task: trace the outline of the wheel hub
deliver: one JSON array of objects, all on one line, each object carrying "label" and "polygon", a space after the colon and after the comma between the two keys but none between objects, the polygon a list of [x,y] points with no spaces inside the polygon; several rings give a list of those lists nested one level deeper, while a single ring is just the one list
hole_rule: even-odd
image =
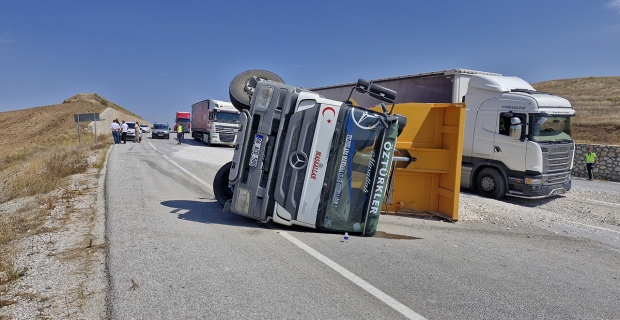
[{"label": "wheel hub", "polygon": [[487,176],[485,177],[483,177],[480,182],[481,187],[484,191],[489,192],[493,190],[495,186],[495,184],[492,178]]}]

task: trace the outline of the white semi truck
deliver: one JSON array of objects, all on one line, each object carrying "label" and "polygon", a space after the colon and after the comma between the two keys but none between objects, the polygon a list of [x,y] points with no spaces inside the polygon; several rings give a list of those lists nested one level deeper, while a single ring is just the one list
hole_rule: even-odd
[{"label": "white semi truck", "polygon": [[235,108],[231,102],[220,101],[212,99],[208,99],[199,102],[192,105],[191,118],[191,128],[192,138],[196,141],[203,141],[206,145],[216,144],[220,144],[232,146],[236,145],[236,138],[238,130],[240,126],[239,120],[240,116],[240,112]]},{"label": "white semi truck", "polygon": [[[461,182],[461,187],[474,189],[484,196],[498,199],[506,195],[525,198],[541,198],[564,193],[571,188],[570,174],[573,163],[575,145],[571,133],[571,120],[576,113],[567,99],[537,91],[528,83],[520,78],[503,76],[499,74],[461,69],[434,72],[374,80],[372,82],[399,92],[396,103],[416,102],[451,103],[465,102],[466,106]],[[345,84],[309,89],[330,99],[343,99],[355,84]],[[362,107],[371,107],[375,103],[363,97],[355,101]]]},{"label": "white semi truck", "polygon": [[382,113],[368,110],[345,103],[355,90],[357,96],[370,96],[392,104],[397,93],[360,79],[345,99],[340,101],[327,99],[314,92],[287,85],[275,74],[262,70],[252,70],[236,76],[231,83],[230,90],[231,101],[241,112],[241,128],[237,137],[238,144],[235,149],[233,159],[219,170],[214,179],[213,187],[216,198],[226,211],[261,221],[271,221],[288,226],[295,225],[324,230],[354,233],[369,236],[375,235],[384,196],[390,184],[392,161],[397,134],[404,128],[406,121],[404,117],[391,114],[385,106]]}]

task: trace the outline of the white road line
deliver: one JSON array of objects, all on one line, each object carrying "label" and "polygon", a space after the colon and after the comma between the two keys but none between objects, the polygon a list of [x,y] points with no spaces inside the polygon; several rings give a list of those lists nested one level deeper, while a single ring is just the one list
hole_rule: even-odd
[{"label": "white road line", "polygon": [[278,233],[291,242],[314,257],[357,285],[409,319],[424,320],[425,318],[375,287],[338,264],[310,247],[301,241],[284,231],[278,231]]},{"label": "white road line", "polygon": [[567,221],[567,222],[575,224],[577,224],[588,227],[594,228],[611,232],[616,233],[620,233],[620,231],[618,231],[601,227],[595,226],[590,225],[577,222]]},{"label": "white road line", "polygon": [[200,178],[181,166],[171,159],[169,158],[164,154],[152,145],[150,141],[148,141],[149,145],[156,151],[162,155],[164,159],[168,160],[171,163],[177,167],[182,171],[199,182],[200,183],[205,186],[210,193],[213,194],[213,186],[210,184],[201,179]]},{"label": "white road line", "polygon": [[620,206],[620,204],[616,203],[599,200],[591,199],[580,197],[571,197],[574,199],[580,199],[576,201],[582,201],[598,203],[606,205]]}]

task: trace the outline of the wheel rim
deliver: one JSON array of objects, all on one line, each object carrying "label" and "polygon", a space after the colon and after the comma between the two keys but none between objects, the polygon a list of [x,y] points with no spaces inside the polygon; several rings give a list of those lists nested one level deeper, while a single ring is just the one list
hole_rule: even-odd
[{"label": "wheel rim", "polygon": [[491,177],[487,176],[486,176],[482,178],[480,182],[480,185],[483,190],[487,192],[493,191],[495,187],[495,183],[493,179]]},{"label": "wheel rim", "polygon": [[[250,86],[250,79],[252,78],[247,78],[249,79],[245,82],[244,89],[245,93],[249,96],[251,97],[254,93],[254,89],[256,88]],[[266,78],[258,77],[257,76],[257,80],[260,81],[264,81],[268,80]]]}]

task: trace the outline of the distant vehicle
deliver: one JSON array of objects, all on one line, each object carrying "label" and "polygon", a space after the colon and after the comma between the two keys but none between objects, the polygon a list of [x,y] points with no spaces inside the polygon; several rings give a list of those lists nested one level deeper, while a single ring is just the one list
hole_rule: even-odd
[{"label": "distant vehicle", "polygon": [[206,145],[217,144],[222,144],[231,146],[235,146],[237,133],[240,127],[239,118],[240,120],[240,111],[235,108],[232,103],[218,100],[208,99],[192,105],[192,115],[191,128],[192,136],[195,141],[203,141]]},{"label": "distant vehicle", "polygon": [[176,113],[174,131],[176,132],[177,127],[176,123],[181,123],[182,127],[183,126],[185,134],[190,132],[190,112],[185,112],[177,111]]},{"label": "distant vehicle", "polygon": [[169,139],[170,137],[170,130],[169,126],[167,122],[155,122],[153,125],[153,129],[151,135],[152,138],[160,138]]},{"label": "distant vehicle", "polygon": [[146,124],[140,124],[140,128],[141,132],[146,133],[150,132],[150,129],[148,125]]},{"label": "distant vehicle", "polygon": [[136,126],[135,127],[135,122],[126,122],[126,123],[128,126],[128,128],[126,136],[127,139],[131,138],[131,140],[133,140],[136,134],[135,132]]}]

